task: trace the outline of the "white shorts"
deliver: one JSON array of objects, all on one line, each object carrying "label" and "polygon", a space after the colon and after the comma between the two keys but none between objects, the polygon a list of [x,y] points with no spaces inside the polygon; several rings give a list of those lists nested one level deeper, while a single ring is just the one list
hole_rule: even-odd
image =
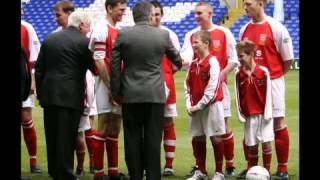
[{"label": "white shorts", "polygon": [[224,116],[224,112],[222,102],[217,102],[202,110],[197,112],[195,115],[191,117],[189,121],[190,125],[189,131],[192,137],[193,136],[201,136],[205,135],[209,137],[212,136],[222,135],[226,133],[225,126]]},{"label": "white shorts", "polygon": [[222,102],[223,104],[224,111],[224,115],[225,119],[227,117],[231,117],[231,98],[229,90],[227,85],[224,81],[222,84],[223,92],[224,97]]},{"label": "white shorts", "polygon": [[175,119],[178,115],[177,113],[177,109],[176,104],[166,104],[165,106],[164,113],[164,117],[171,117]]},{"label": "white shorts", "polygon": [[109,91],[108,89],[101,78],[97,76],[96,79],[95,83],[96,91],[96,100],[97,110],[98,114],[108,113],[112,112],[112,113],[121,115],[121,106],[113,106],[111,102],[109,100]]},{"label": "white shorts", "polygon": [[245,144],[248,146],[253,146],[261,142],[262,143],[269,142],[274,140],[273,120],[274,119],[269,120],[265,120],[262,115],[255,115],[257,116],[252,116],[246,119],[245,126]]},{"label": "white shorts", "polygon": [[273,117],[285,117],[285,83],[284,76],[281,77],[273,80],[271,80],[271,81],[272,90],[271,90],[273,105],[273,110],[272,108]]},{"label": "white shorts", "polygon": [[33,108],[35,106],[34,103],[34,98],[35,98],[33,94],[30,94],[28,98],[24,101],[22,103],[22,108],[27,108],[28,107]]},{"label": "white shorts", "polygon": [[95,95],[93,102],[90,107],[89,114],[89,116],[96,116],[98,114],[97,109],[96,101],[96,97]]},{"label": "white shorts", "polygon": [[89,117],[90,116],[82,115],[80,119],[78,130],[78,132],[82,132],[87,130],[91,128]]},{"label": "white shorts", "polygon": [[91,116],[97,115],[96,94],[95,96],[95,78],[91,72],[91,71],[88,70],[86,74],[86,84],[87,100],[88,104],[86,105],[90,107],[86,110],[89,112],[85,112],[85,114],[89,114]]}]

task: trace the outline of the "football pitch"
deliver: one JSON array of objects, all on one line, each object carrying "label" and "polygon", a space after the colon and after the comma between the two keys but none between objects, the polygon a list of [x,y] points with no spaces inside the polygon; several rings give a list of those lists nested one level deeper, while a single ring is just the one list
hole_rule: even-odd
[{"label": "football pitch", "polygon": [[[174,165],[175,176],[161,179],[170,179],[175,180],[186,179],[185,176],[191,169],[195,162],[192,151],[191,138],[188,132],[189,127],[188,120],[188,116],[185,109],[185,105],[183,83],[185,76],[185,72],[177,72],[175,75],[176,90],[177,96],[178,118],[176,120],[176,131],[177,135],[176,146],[176,151]],[[286,76],[286,121],[288,125],[290,140],[290,150],[288,166],[290,180],[299,179],[299,70],[290,70]],[[37,133],[38,143],[38,163],[44,172],[41,174],[31,174],[29,167],[29,159],[27,151],[21,131],[21,172],[22,176],[29,177],[33,180],[49,180],[47,169],[46,146],[44,133],[42,108],[37,104],[33,111],[33,118]],[[229,88],[232,99],[232,116],[230,122],[231,129],[234,133],[235,147],[235,155],[234,164],[236,168],[235,171],[237,174],[243,170],[247,165],[244,157],[242,145],[243,133],[243,124],[241,124],[237,118],[234,91],[233,73],[229,75]],[[210,180],[211,179],[215,170],[214,160],[212,146],[208,138],[207,141],[207,156],[206,161]],[[123,133],[121,132],[119,140],[119,166],[121,172],[127,174],[127,170],[124,159]],[[84,164],[85,174],[81,179],[86,180],[93,180],[93,175],[89,173],[89,159],[87,151]],[[277,163],[274,144],[273,144],[273,148],[271,174],[276,173]],[[262,155],[261,144],[259,150],[259,165],[262,165]],[[163,165],[165,161],[163,148],[162,149],[161,162]],[[105,156],[104,165],[105,173],[107,173],[107,160]],[[76,166],[76,155],[75,157],[75,168]],[[228,178],[232,180],[236,178]]]}]

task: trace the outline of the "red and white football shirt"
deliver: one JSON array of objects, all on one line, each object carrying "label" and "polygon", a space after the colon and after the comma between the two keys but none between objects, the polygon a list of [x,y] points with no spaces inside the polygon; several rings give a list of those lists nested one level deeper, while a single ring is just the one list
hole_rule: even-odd
[{"label": "red and white football shirt", "polygon": [[[25,21],[21,20],[21,45],[25,50],[27,54],[28,60],[28,61],[32,63],[36,61],[39,53],[41,44],[35,31],[35,30],[31,24]],[[31,71],[31,67],[29,67],[30,69]]]},{"label": "red and white football shirt", "polygon": [[[176,104],[176,94],[174,78],[174,70],[173,66],[174,66],[169,59],[165,56],[162,61],[162,70],[163,72],[164,80],[169,90],[169,94],[167,99],[166,104]],[[168,31],[170,39],[174,47],[179,51],[180,49],[180,44],[177,35],[171,30],[164,26],[160,26],[160,28]]]},{"label": "red and white football shirt", "polygon": [[103,21],[98,22],[96,26],[93,29],[90,40],[89,45],[89,49],[93,52],[93,56],[94,60],[99,60],[104,59],[106,67],[106,71],[110,74],[110,65],[112,50],[114,44],[117,38],[119,29],[118,28],[113,26],[105,20],[101,20]]},{"label": "red and white football shirt", "polygon": [[200,110],[204,109],[208,105],[217,101],[222,101],[223,97],[223,93],[221,83],[219,83],[220,68],[219,64],[217,60],[214,56],[210,55],[202,60],[196,59],[192,61],[185,81],[185,91],[186,107],[189,108],[192,106],[197,106]]},{"label": "red and white football shirt", "polygon": [[283,61],[291,60],[294,59],[293,52],[292,40],[286,28],[279,22],[273,18],[267,16],[265,21],[258,23],[254,23],[251,21],[241,28],[240,33],[240,40],[244,40],[247,39],[255,43],[257,48],[256,53],[255,59],[257,64],[267,67],[270,73],[271,79],[276,79],[284,75],[284,65]]},{"label": "red and white football shirt", "polygon": [[[230,30],[221,26],[213,25],[213,27],[207,31],[211,32],[210,33],[212,38],[212,43],[210,49],[210,53],[214,56],[216,56],[218,60],[220,65],[220,69],[222,70],[226,67],[228,63],[234,63],[239,64],[236,52],[235,45],[236,47],[236,42]],[[186,33],[184,42],[183,46],[181,50],[181,54],[182,58],[190,62],[191,62],[191,60],[200,57],[193,50],[191,42],[192,37],[194,33],[202,29],[199,27],[196,28]]]},{"label": "red and white football shirt", "polygon": [[271,92],[271,87],[269,74],[266,68],[256,64],[256,66],[250,77],[247,75],[242,68],[236,73],[236,80],[235,80],[237,96],[236,95],[238,113],[240,121],[245,121],[243,120],[251,116],[263,114],[266,119],[272,119]]}]

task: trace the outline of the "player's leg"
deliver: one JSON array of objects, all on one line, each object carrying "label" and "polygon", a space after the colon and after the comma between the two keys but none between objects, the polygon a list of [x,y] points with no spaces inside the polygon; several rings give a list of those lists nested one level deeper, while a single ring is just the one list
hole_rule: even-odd
[{"label": "player's leg", "polygon": [[122,118],[120,114],[110,113],[107,122],[106,127],[106,147],[108,162],[108,173],[109,179],[118,179],[125,178],[124,174],[120,173],[118,167],[119,169],[118,163],[119,165],[118,159],[119,161],[118,154],[118,146],[119,136],[121,128]]},{"label": "player's leg", "polygon": [[112,106],[109,100],[109,91],[108,89],[101,78],[97,77],[95,82],[96,98],[95,97],[97,110],[98,118],[98,124],[97,131],[94,136],[93,141],[95,149],[94,150],[94,164],[95,168],[94,172],[94,179],[99,179],[105,177],[104,170],[104,150],[106,138],[106,122],[109,117],[108,118],[108,113],[110,113],[112,109]]},{"label": "player's leg", "polygon": [[24,139],[26,144],[30,159],[30,169],[31,173],[40,173],[42,172],[40,168],[37,164],[37,138],[36,131],[32,118],[32,107],[34,107],[33,97],[29,96],[27,100],[23,102],[21,113],[21,123],[23,130]]},{"label": "player's leg", "polygon": [[266,168],[269,172],[270,170],[272,155],[272,147],[271,142],[264,142],[266,143],[262,143],[263,157],[263,164],[264,168]]},{"label": "player's leg", "polygon": [[222,83],[223,87],[224,98],[222,102],[223,104],[224,112],[224,116],[226,128],[226,133],[223,137],[224,150],[224,154],[226,161],[226,169],[225,174],[226,172],[226,177],[232,177],[235,175],[234,170],[234,135],[231,129],[229,122],[231,115],[231,98],[230,93],[228,87],[226,83]]},{"label": "player's leg", "polygon": [[[208,108],[206,109],[196,113],[195,115],[191,117],[189,131],[192,137],[192,142],[193,154],[196,160],[196,164],[198,165],[198,170],[194,171],[200,171],[201,173],[205,175],[207,174],[206,165],[206,156],[207,152],[206,145],[206,137],[203,126],[202,120],[208,118]],[[196,175],[195,173],[193,176]]]},{"label": "player's leg", "polygon": [[277,175],[278,179],[288,179],[288,166],[287,168],[289,153],[289,143],[290,143],[289,139],[289,135],[288,131],[287,126],[283,117],[279,117],[281,118],[274,118],[274,124],[275,142],[275,146],[277,158],[278,163],[276,177]]},{"label": "player's leg", "polygon": [[105,136],[106,126],[105,126],[108,116],[107,118],[107,113],[103,113],[98,115],[98,126],[97,131],[94,135],[93,140],[94,146],[95,148],[93,152],[94,152],[94,169],[95,167],[94,173],[94,177],[95,179],[99,179],[101,177],[105,176],[104,173],[104,147],[106,139]]},{"label": "player's leg", "polygon": [[224,177],[222,169],[223,169],[224,150],[224,148],[223,140],[222,136],[211,136],[210,138],[213,148],[214,152],[215,166],[216,168],[214,178],[223,177]]},{"label": "player's leg", "polygon": [[90,124],[91,128],[85,131],[85,140],[89,155],[90,172],[91,173],[93,174],[94,172],[94,155],[93,150],[94,152],[95,146],[94,148],[93,138],[96,132],[96,129],[93,128],[94,116],[89,116]]},{"label": "player's leg", "polygon": [[165,152],[165,157],[166,161],[163,174],[165,176],[173,176],[174,174],[173,166],[173,162],[175,154],[176,146],[176,135],[174,118],[178,117],[177,116],[177,110],[176,105],[177,104],[173,103],[171,104],[167,104],[165,105],[164,114],[165,118],[164,125],[163,140],[163,144]]},{"label": "player's leg", "polygon": [[[88,151],[89,157],[89,164],[90,164],[89,168],[90,168],[89,170],[91,174],[94,174],[94,154],[93,152],[95,148],[94,145],[93,138],[96,133],[95,122],[94,124],[95,117],[98,114],[97,111],[96,97],[94,93],[94,83],[89,86],[90,83],[87,83],[87,87],[92,87],[87,89],[87,90],[90,89],[87,92],[89,96],[88,101],[90,105],[89,114],[89,118],[90,126],[91,128],[85,131],[85,139]],[[89,82],[91,82],[90,80]]]},{"label": "player's leg", "polygon": [[[188,179],[188,177],[192,177],[194,175],[195,171],[199,170],[199,165],[198,167],[197,160],[195,165],[191,167],[191,169],[186,176]],[[192,141],[191,139],[192,145],[195,143],[196,139],[196,137],[192,137]]]},{"label": "player's leg", "polygon": [[289,154],[289,135],[287,127],[285,120],[285,86],[284,77],[280,77],[280,78],[272,80],[272,95],[273,111],[274,123],[275,143],[275,147],[277,158],[278,164],[277,171],[276,175],[278,179],[287,179],[288,177],[288,171],[287,166]]},{"label": "player's leg", "polygon": [[91,129],[89,117],[88,115],[82,114],[82,115],[79,122],[78,131],[77,143],[76,147],[76,151],[78,163],[76,170],[76,174],[79,178],[80,177],[84,175],[84,171],[83,167],[85,155],[85,149],[84,132],[90,129]]},{"label": "player's leg", "polygon": [[222,103],[223,102],[216,102],[209,107],[209,112],[207,120],[207,123],[202,126],[206,126],[205,131],[207,136],[209,136],[213,147],[214,153],[215,165],[216,169],[215,170],[215,174],[213,178],[214,180],[219,179],[224,179],[223,169],[224,151],[225,146],[224,145],[224,138],[226,133],[226,129],[224,107]]},{"label": "player's leg", "polygon": [[238,174],[237,179],[245,179],[247,172],[250,167],[255,166],[258,162],[258,145],[260,141],[257,138],[259,132],[259,136],[261,136],[260,133],[260,128],[259,124],[262,122],[259,122],[261,116],[252,116],[247,118],[246,117],[246,122],[244,124],[244,141],[245,145],[247,148],[247,165],[246,169],[245,169]]},{"label": "player's leg", "polygon": [[206,163],[206,156],[207,152],[206,147],[206,136],[204,135],[202,136],[193,136],[192,141],[193,154],[196,160],[196,164],[198,165],[198,168],[194,173],[188,180],[192,180],[196,178],[195,177],[199,176],[198,173],[199,175],[204,177],[207,176]]},{"label": "player's leg", "polygon": [[165,152],[165,160],[166,160],[164,172],[163,176],[172,176],[173,174],[173,160],[174,160],[176,145],[175,147],[176,142],[176,138],[175,125],[174,121],[172,117],[166,117],[165,120],[164,129],[163,140],[163,144]]}]

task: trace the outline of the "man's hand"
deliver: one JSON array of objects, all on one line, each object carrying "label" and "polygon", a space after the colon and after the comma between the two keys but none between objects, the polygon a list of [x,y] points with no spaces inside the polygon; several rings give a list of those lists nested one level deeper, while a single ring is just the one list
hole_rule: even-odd
[{"label": "man's hand", "polygon": [[121,104],[121,100],[117,98],[113,98],[112,94],[111,93],[110,88],[108,94],[109,98],[109,102],[114,106],[120,106]]},{"label": "man's hand", "polygon": [[220,81],[223,82],[224,82],[227,76],[227,72],[225,71],[221,71],[220,74]]},{"label": "man's hand", "polygon": [[189,116],[193,116],[199,111],[197,107],[195,106],[193,106],[188,109],[187,110]]},{"label": "man's hand", "polygon": [[31,89],[30,94],[34,94],[35,97],[37,97],[36,89],[35,78],[34,73],[32,73],[31,77],[32,75],[31,80]]}]

